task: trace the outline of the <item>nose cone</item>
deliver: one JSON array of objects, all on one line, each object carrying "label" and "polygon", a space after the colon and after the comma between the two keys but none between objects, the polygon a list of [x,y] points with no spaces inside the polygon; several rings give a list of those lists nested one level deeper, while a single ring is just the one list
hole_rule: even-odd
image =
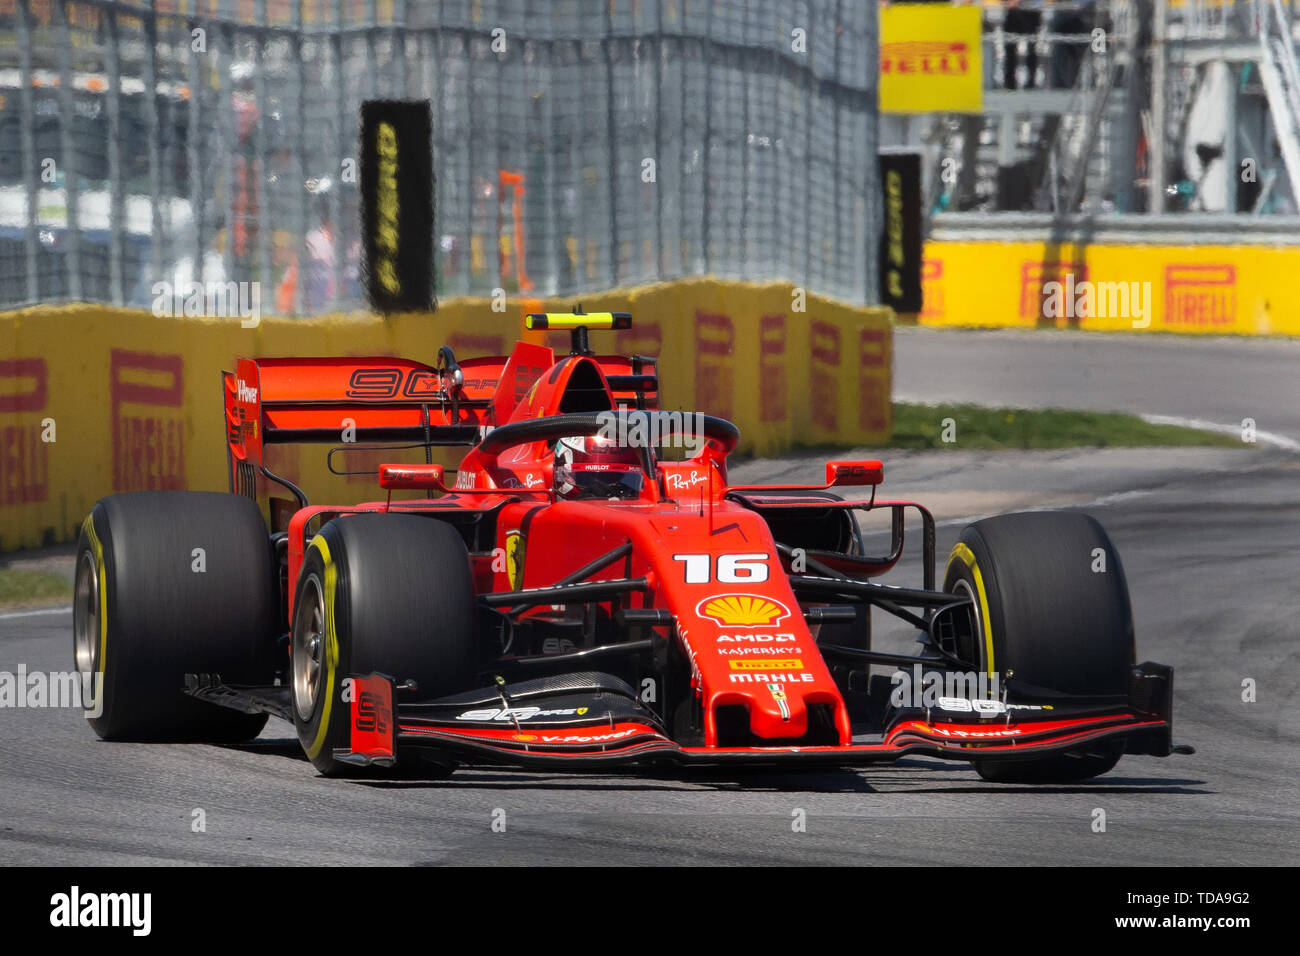
[{"label": "nose cone", "polygon": [[[787,577],[768,527],[757,514],[722,502],[712,514],[679,508],[649,524],[656,536],[637,552],[649,556],[659,596],[676,618],[679,637],[692,666],[691,683],[703,706],[705,746],[800,745],[811,734],[820,743],[849,740],[848,720],[838,688],[820,654]],[[645,524],[628,529],[633,534],[647,534]]]},{"label": "nose cone", "polygon": [[[803,691],[813,683],[812,673],[801,669],[776,669],[747,671],[737,677],[742,681],[748,681],[745,704],[748,711],[750,733],[757,738],[772,739],[803,737],[808,728],[808,712]],[[803,664],[796,658],[770,661],[771,665],[788,668]]]},{"label": "nose cone", "polygon": [[695,662],[724,741],[736,734],[747,740],[803,738],[809,727],[808,696],[821,700],[833,686],[792,595],[734,592],[714,595],[697,603],[696,614],[697,626],[690,628],[688,641],[696,651]]}]

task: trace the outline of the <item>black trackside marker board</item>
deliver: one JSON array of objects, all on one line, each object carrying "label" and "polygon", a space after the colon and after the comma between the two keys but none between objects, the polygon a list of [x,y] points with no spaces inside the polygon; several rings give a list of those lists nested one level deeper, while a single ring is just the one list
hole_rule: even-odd
[{"label": "black trackside marker board", "polygon": [[883,194],[883,226],[880,244],[880,301],[900,314],[919,313],[922,307],[921,267],[922,263],[921,157],[919,153],[892,152],[879,154],[880,181]]},{"label": "black trackside marker board", "polygon": [[431,131],[431,110],[429,101],[364,101],[361,108],[360,188],[364,259],[363,276],[371,306],[379,312],[424,311],[434,309],[434,180]]}]

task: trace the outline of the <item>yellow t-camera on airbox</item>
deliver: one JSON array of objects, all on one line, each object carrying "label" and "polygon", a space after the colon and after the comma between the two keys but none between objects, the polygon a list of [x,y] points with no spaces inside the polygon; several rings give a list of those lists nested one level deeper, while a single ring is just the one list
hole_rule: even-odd
[{"label": "yellow t-camera on airbox", "polygon": [[525,316],[525,328],[529,330],[571,330],[580,327],[591,329],[631,329],[632,319],[631,313],[621,312],[595,312],[593,313],[530,313]]}]

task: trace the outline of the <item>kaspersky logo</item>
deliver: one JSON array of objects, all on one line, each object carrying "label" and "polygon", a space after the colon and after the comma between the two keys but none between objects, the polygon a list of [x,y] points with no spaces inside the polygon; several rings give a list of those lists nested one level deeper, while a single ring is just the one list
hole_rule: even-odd
[{"label": "kaspersky logo", "polygon": [[784,604],[772,598],[747,594],[728,594],[706,598],[697,605],[697,614],[711,619],[720,625],[735,626],[772,626],[790,616],[790,612]]}]

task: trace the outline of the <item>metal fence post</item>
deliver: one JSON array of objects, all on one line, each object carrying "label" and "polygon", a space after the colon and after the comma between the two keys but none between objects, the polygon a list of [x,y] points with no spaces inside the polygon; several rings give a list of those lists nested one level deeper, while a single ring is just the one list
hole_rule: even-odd
[{"label": "metal fence post", "polygon": [[1159,214],[1164,208],[1165,144],[1166,63],[1167,7],[1166,0],[1154,0],[1154,16],[1150,51],[1152,60],[1150,73],[1152,77],[1150,139],[1147,160],[1147,214]]},{"label": "metal fence post", "polygon": [[307,173],[305,146],[306,85],[303,81],[303,30],[301,4],[296,2],[291,5],[291,22],[292,38],[290,43],[295,64],[294,74],[295,90],[294,100],[297,109],[296,128],[296,140],[293,156],[294,180],[291,185],[295,199],[294,205],[296,254],[298,265],[293,297],[293,311],[296,316],[304,314],[303,297],[304,280],[307,276],[305,243],[309,218],[307,195],[305,184]]},{"label": "metal fence post", "polygon": [[26,194],[24,247],[26,271],[26,299],[30,304],[40,301],[38,203],[40,188],[39,159],[36,155],[33,93],[32,88],[32,47],[29,0],[19,0],[15,13],[20,62],[20,79],[19,100],[21,145],[23,157],[24,183]]},{"label": "metal fence post", "polygon": [[803,101],[805,119],[804,206],[804,230],[805,234],[803,278],[802,285],[807,288],[812,286],[811,278],[813,233],[812,228],[813,172],[813,93],[817,83],[813,67],[815,43],[814,16],[813,8],[810,3],[806,52],[807,64],[805,68],[805,94]]},{"label": "metal fence post", "polygon": [[67,11],[67,0],[52,0],[51,10],[58,37],[59,51],[60,86],[58,93],[60,120],[60,147],[64,185],[66,224],[65,240],[66,250],[65,262],[67,282],[65,299],[79,302],[82,298],[80,211],[80,195],[74,148],[73,126],[75,122],[75,110],[72,65],[72,49]]},{"label": "metal fence post", "polygon": [[[221,226],[219,251],[222,263],[221,282],[234,281],[234,253],[235,219],[238,208],[234,185],[233,165],[239,153],[238,125],[235,109],[234,66],[235,40],[233,27],[227,23],[215,24],[218,63],[222,65],[222,72],[217,80],[219,145],[213,154],[217,169],[218,193],[216,207],[224,209],[224,214],[213,227]],[[206,245],[200,254],[206,258]],[[201,275],[199,281],[206,282],[206,278]],[[202,258],[199,267],[202,273]]]},{"label": "metal fence post", "polygon": [[409,94],[409,78],[407,74],[407,65],[405,43],[407,34],[406,25],[406,0],[393,0],[393,20],[391,28],[394,81],[393,94],[395,98],[406,98]]},{"label": "metal fence post", "polygon": [[151,226],[150,258],[151,280],[156,283],[162,278],[163,266],[163,228],[161,203],[166,200],[162,193],[161,153],[159,143],[159,122],[157,92],[157,0],[151,0],[151,12],[143,17],[144,32],[148,50],[142,64],[144,92],[150,190]]},{"label": "metal fence post", "polygon": [[[333,256],[333,268],[336,279],[335,290],[335,301],[342,299],[349,273],[347,241],[343,228],[343,211],[342,194],[346,185],[342,178],[342,163],[349,150],[347,131],[350,124],[350,116],[347,107],[347,80],[345,74],[342,34],[342,0],[331,0],[329,17],[333,27],[328,36],[328,41],[318,45],[329,50],[329,60],[337,86],[333,114],[335,154],[330,178],[333,184],[327,200],[330,218],[334,229]],[[359,155],[354,142],[354,160],[359,161]],[[358,187],[354,180],[353,188]]]},{"label": "metal fence post", "polygon": [[[208,125],[200,126],[201,105],[206,92],[198,53],[194,50],[192,41],[194,32],[200,25],[196,17],[186,20],[189,42],[186,47],[186,72],[190,95],[186,103],[186,164],[188,172],[188,193],[193,229],[192,246],[193,267],[191,281],[203,282],[202,269],[205,253],[205,236],[209,228],[204,199],[208,196],[215,205],[215,197],[210,197],[204,186],[205,175],[204,156],[209,154],[201,146],[201,140],[207,138],[212,132]],[[188,290],[174,289],[175,295],[187,294]]]},{"label": "metal fence post", "polygon": [[106,18],[108,91],[107,95],[108,141],[106,145],[109,163],[109,295],[113,306],[122,306],[124,301],[123,278],[123,252],[124,188],[121,159],[121,84],[119,28],[116,7],[108,7],[103,14]]},{"label": "metal fence post", "polygon": [[[267,14],[267,0],[256,0],[254,9],[255,27],[254,45],[258,62],[253,76],[254,96],[256,100],[256,116],[253,132],[254,144],[248,152],[253,156],[246,169],[246,181],[251,182],[253,205],[257,215],[256,234],[257,281],[274,296],[275,287],[270,256],[271,218],[268,214],[268,192],[266,184],[270,162],[265,116],[267,100],[264,63],[268,23]],[[267,310],[274,311],[274,299]]]},{"label": "metal fence post", "polygon": [[840,91],[841,75],[841,45],[843,14],[843,0],[837,0],[834,29],[835,36],[833,49],[834,103],[830,113],[833,124],[833,170],[832,174],[833,192],[833,229],[832,254],[835,258],[831,268],[832,276],[841,275],[838,267],[843,236],[843,208],[845,200],[844,171],[841,162],[841,138],[842,114],[845,108]]},{"label": "metal fence post", "polygon": [[606,126],[608,149],[609,254],[610,282],[615,286],[619,285],[621,273],[621,250],[617,198],[618,156],[617,127],[617,113],[615,107],[614,58],[613,46],[614,42],[612,12],[611,5],[605,6],[605,35],[602,43],[606,69]]},{"label": "metal fence post", "polygon": [[656,33],[654,47],[655,62],[654,67],[655,84],[654,159],[656,175],[655,190],[655,220],[656,270],[661,279],[667,270],[664,246],[663,223],[664,210],[663,167],[663,76],[664,42],[662,4],[656,4]]},{"label": "metal fence post", "polygon": [[705,77],[705,94],[703,152],[701,167],[703,180],[703,191],[701,239],[704,270],[706,274],[713,272],[711,238],[712,149],[713,79],[712,69],[713,53],[713,16],[715,5],[710,2],[706,22],[706,34],[701,43],[706,58]]}]

